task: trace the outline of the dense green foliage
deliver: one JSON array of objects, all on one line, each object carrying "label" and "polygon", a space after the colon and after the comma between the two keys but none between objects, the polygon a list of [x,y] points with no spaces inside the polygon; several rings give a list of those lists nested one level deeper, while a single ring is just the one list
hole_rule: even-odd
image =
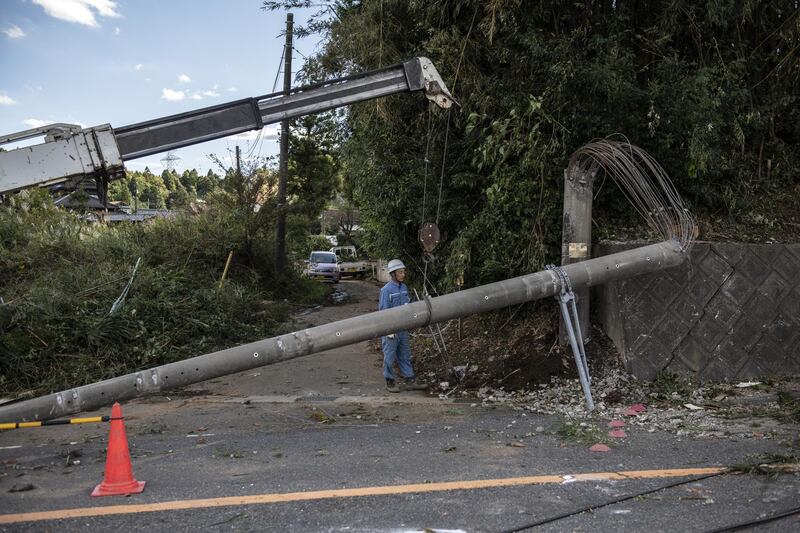
[{"label": "dense green foliage", "polygon": [[[0,306],[0,395],[32,389],[39,392],[69,387],[275,335],[293,306],[317,302],[327,290],[290,273],[279,279],[273,272],[273,218],[265,214],[259,227],[250,226],[253,211],[237,203],[231,194],[221,191],[208,197],[208,207],[199,214],[152,221],[146,224],[109,226],[87,224],[74,214],[55,208],[44,190],[16,194],[0,207],[0,295],[6,304]],[[110,309],[127,283],[138,257],[142,260],[122,310],[111,316]],[[227,279],[220,289],[220,280],[229,251],[234,251],[234,260]]]},{"label": "dense green foliage", "polygon": [[[423,220],[439,221],[443,236],[434,273],[449,286],[463,271],[468,286],[536,269],[547,257],[556,255],[560,231],[562,176],[571,152],[592,139],[620,133],[652,154],[664,167],[694,210],[710,217],[775,226],[797,213],[800,125],[797,89],[800,85],[800,9],[796,2],[742,0],[613,2],[609,1],[439,0],[328,1],[305,31],[324,35],[323,44],[315,61],[329,78],[377,68],[415,56],[430,56],[461,106],[448,119],[445,112],[430,109],[423,97],[400,95],[351,107],[346,116],[342,149],[344,171],[367,228],[366,241],[372,252],[386,257],[399,255],[413,264],[420,256],[415,234]],[[625,201],[612,187],[600,187],[595,209],[601,229],[611,221],[629,223]],[[321,4],[303,1],[265,1],[267,9]],[[438,209],[438,188],[446,133],[448,141],[441,205]],[[425,164],[429,119],[432,126],[430,164]]]},{"label": "dense green foliage", "polygon": [[[287,200],[290,207],[290,212],[304,216],[310,222],[315,221],[337,193],[341,176],[339,146],[342,135],[339,129],[342,112],[337,110],[297,118],[291,122],[291,135],[289,139],[289,158],[287,188]],[[297,76],[298,82],[306,85],[324,81],[324,73],[317,62],[310,58]]]},{"label": "dense green foliage", "polygon": [[210,170],[204,175],[200,175],[195,169],[187,170],[180,175],[174,170],[164,170],[160,176],[153,173],[146,167],[143,172],[133,171],[128,171],[123,179],[113,181],[109,187],[109,200],[114,201],[120,201],[133,207],[178,209],[185,208],[192,202],[204,198],[215,191],[220,185],[220,177]]}]

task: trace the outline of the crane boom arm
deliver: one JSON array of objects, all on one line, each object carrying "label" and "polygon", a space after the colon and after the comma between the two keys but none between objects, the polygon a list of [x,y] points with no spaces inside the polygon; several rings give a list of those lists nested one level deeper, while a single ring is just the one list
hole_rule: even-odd
[{"label": "crane boom arm", "polygon": [[281,92],[253,98],[248,98],[113,129],[109,124],[81,129],[62,124],[55,130],[46,127],[1,137],[0,144],[47,133],[46,142],[0,153],[0,194],[69,180],[102,177],[113,179],[124,173],[124,161],[130,160],[252,130],[257,130],[269,124],[397,93],[424,91],[427,98],[446,109],[455,102],[431,61],[423,56],[381,69],[295,89],[288,94]]}]

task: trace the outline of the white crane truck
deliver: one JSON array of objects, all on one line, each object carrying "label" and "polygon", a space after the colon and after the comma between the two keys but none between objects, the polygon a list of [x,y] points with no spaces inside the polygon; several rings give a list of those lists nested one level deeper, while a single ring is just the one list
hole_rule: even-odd
[{"label": "white crane truck", "polygon": [[267,95],[239,100],[117,128],[107,124],[85,128],[77,125],[58,123],[0,136],[0,146],[44,135],[44,142],[0,152],[0,195],[24,189],[66,182],[67,188],[76,188],[78,183],[88,178],[96,180],[101,199],[104,203],[108,182],[124,176],[124,165],[126,161],[252,130],[258,130],[269,124],[397,93],[423,91],[427,98],[443,108],[448,108],[455,102],[431,61],[423,56],[393,66]]}]

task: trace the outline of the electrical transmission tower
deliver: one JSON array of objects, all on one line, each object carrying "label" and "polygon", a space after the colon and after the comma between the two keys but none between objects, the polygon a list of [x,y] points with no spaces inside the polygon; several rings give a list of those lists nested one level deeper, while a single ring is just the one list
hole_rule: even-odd
[{"label": "electrical transmission tower", "polygon": [[182,159],[176,155],[174,151],[168,151],[164,157],[160,160],[164,166],[165,169],[169,171],[173,170],[176,162]]}]

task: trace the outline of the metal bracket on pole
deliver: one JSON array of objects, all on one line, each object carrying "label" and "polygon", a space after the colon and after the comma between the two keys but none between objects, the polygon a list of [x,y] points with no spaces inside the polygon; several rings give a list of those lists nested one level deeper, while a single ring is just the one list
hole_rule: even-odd
[{"label": "metal bracket on pole", "polygon": [[[560,281],[560,293],[555,297],[559,304],[563,320],[574,356],[582,388],[585,396],[588,411],[595,409],[591,393],[591,380],[581,330],[579,317],[574,294],[569,276],[563,268],[551,264],[544,267],[556,274]],[[569,311],[572,310],[572,318]]]}]

